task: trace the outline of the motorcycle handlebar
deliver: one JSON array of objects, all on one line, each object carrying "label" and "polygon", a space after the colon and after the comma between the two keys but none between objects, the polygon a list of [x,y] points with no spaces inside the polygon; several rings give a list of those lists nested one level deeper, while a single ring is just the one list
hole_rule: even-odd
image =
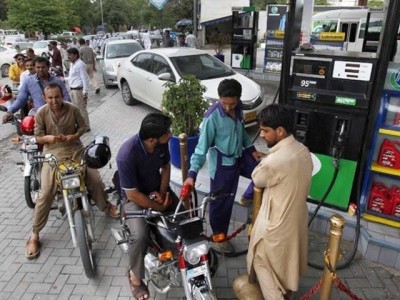
[{"label": "motorcycle handlebar", "polygon": [[154,217],[163,215],[162,212],[154,211],[150,209],[142,209],[144,210],[140,210],[132,211],[126,210],[123,215],[124,215],[125,218],[144,217]]}]

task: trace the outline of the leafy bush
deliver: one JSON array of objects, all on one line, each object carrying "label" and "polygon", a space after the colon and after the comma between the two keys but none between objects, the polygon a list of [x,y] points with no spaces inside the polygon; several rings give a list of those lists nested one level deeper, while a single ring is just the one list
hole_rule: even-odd
[{"label": "leafy bush", "polygon": [[186,75],[178,83],[168,82],[164,85],[167,87],[163,95],[162,106],[162,111],[172,118],[172,133],[177,136],[181,133],[186,133],[188,137],[198,134],[198,130],[204,114],[208,107],[209,107],[208,102],[203,99],[203,94],[206,90],[206,87],[202,85],[199,79],[192,75]]}]

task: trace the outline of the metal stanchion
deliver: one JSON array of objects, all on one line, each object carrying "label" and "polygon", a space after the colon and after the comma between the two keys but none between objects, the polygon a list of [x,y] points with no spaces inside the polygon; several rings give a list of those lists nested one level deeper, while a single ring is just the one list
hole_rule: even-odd
[{"label": "metal stanchion", "polygon": [[322,280],[322,284],[320,294],[320,300],[328,300],[331,298],[331,294],[334,280],[334,273],[336,269],[336,265],[339,258],[340,247],[340,243],[344,228],[345,221],[344,217],[338,214],[333,214],[330,219],[330,234],[327,249],[325,255],[325,266],[323,275]]},{"label": "metal stanchion", "polygon": [[184,182],[186,180],[188,172],[187,167],[188,156],[187,151],[187,136],[185,133],[181,133],[180,135],[179,133],[180,152],[181,167],[182,177],[182,182]]}]

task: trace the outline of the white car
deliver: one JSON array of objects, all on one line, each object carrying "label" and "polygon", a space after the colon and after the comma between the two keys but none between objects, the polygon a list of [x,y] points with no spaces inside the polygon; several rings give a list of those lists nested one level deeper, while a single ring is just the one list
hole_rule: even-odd
[{"label": "white car", "polygon": [[1,46],[0,47],[0,68],[1,76],[4,77],[8,77],[9,67],[10,69],[11,64],[15,63],[15,61],[14,57],[18,52],[14,49],[9,48]]},{"label": "white car", "polygon": [[7,47],[15,49],[18,51],[27,49],[28,48],[32,47],[33,43],[27,39],[25,38],[18,37],[12,36],[7,36],[4,41],[4,45]]},{"label": "white car", "polygon": [[158,49],[144,50],[136,52],[127,59],[121,62],[118,68],[117,77],[118,85],[121,90],[123,101],[129,105],[133,105],[140,101],[161,111],[161,103],[164,90],[165,90],[164,83],[169,80],[179,82],[180,78],[185,75],[195,75],[207,89],[203,98],[211,104],[219,100],[217,89],[220,82],[225,79],[235,79],[241,83],[242,87],[242,95],[241,99],[243,104],[244,120],[247,126],[255,124],[257,115],[267,104],[263,97],[260,86],[252,80],[236,72],[216,58],[205,52],[194,48],[160,48]]},{"label": "white car", "polygon": [[[31,48],[35,51],[34,52],[37,56],[41,56],[47,58],[49,58],[48,53],[50,52],[48,46],[51,41],[55,41],[53,40],[41,40],[33,43],[32,47],[29,48]],[[60,46],[58,45],[60,45],[58,41],[57,43],[59,49]]]},{"label": "white car", "polygon": [[121,40],[112,40],[106,43],[104,47],[102,47],[102,52],[100,56],[100,61],[102,72],[103,81],[106,88],[117,85],[117,73],[118,65],[120,62],[134,53],[143,49],[140,43],[135,40],[130,39],[125,39]]}]

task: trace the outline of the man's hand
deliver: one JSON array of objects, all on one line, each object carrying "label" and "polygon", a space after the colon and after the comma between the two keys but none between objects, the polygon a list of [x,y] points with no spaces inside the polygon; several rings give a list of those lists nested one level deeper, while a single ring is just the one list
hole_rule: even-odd
[{"label": "man's hand", "polygon": [[195,183],[194,179],[190,177],[189,177],[184,181],[183,185],[190,185],[193,189],[193,187]]},{"label": "man's hand", "polygon": [[12,120],[14,116],[13,115],[12,113],[7,112],[3,117],[2,122],[5,123],[6,123]]},{"label": "man's hand", "polygon": [[168,209],[172,202],[172,198],[171,200],[169,192],[167,192],[165,198],[162,202],[161,204],[160,202],[161,207],[160,211],[166,211],[164,210]]},{"label": "man's hand", "polygon": [[68,136],[64,136],[64,140],[63,140],[64,142],[69,143],[75,141],[77,139],[75,135],[66,135]]},{"label": "man's hand", "polygon": [[265,155],[264,153],[257,151],[256,151],[252,153],[253,158],[257,161],[260,161]]}]

